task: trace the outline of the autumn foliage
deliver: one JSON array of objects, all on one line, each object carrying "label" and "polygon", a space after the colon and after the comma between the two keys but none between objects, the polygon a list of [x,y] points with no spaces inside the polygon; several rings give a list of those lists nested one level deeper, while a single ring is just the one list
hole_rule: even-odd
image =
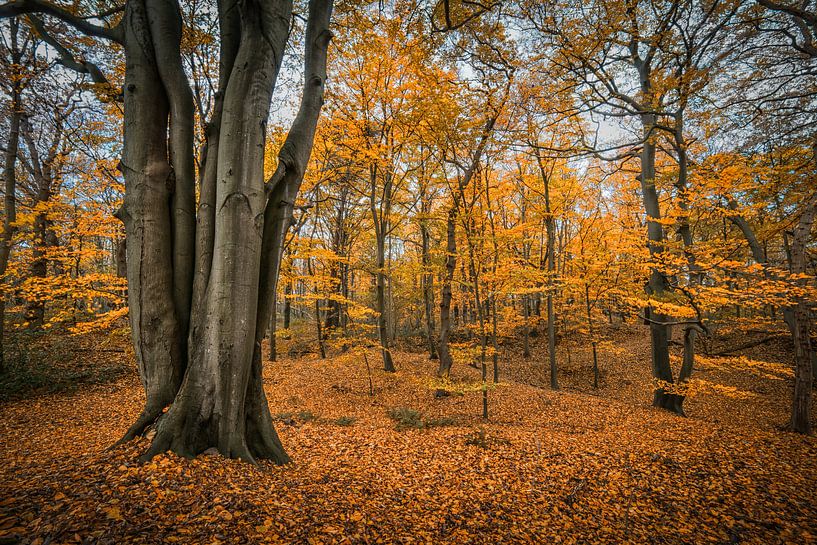
[{"label": "autumn foliage", "polygon": [[817,366],[817,117],[817,23],[814,0],[714,0],[264,1],[169,0],[80,1],[14,0],[0,3],[0,150],[3,154],[0,242],[0,478],[0,543],[759,543],[817,543],[813,385]]}]

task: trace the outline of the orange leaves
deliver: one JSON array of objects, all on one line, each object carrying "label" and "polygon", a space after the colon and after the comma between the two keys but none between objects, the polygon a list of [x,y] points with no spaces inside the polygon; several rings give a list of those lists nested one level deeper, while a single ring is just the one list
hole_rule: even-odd
[{"label": "orange leaves", "polygon": [[[116,384],[84,389],[69,396],[53,396],[6,404],[0,426],[0,454],[6,462],[0,471],[0,536],[25,535],[30,542],[97,543],[352,543],[642,543],[659,533],[692,543],[720,542],[738,533],[744,541],[808,543],[816,531],[812,484],[817,475],[814,440],[777,431],[775,427],[787,417],[780,399],[787,395],[787,384],[775,375],[779,364],[759,358],[700,358],[706,381],[692,381],[694,417],[681,418],[649,408],[650,371],[639,361],[648,346],[642,328],[619,329],[613,340],[618,354],[606,364],[606,385],[591,396],[583,392],[589,356],[583,348],[573,348],[573,364],[563,364],[565,390],[556,393],[542,388],[541,360],[526,362],[502,352],[503,387],[492,392],[492,421],[479,419],[479,392],[435,400],[425,383],[435,364],[422,355],[394,352],[398,375],[373,370],[375,396],[369,396],[365,369],[359,353],[321,361],[315,358],[279,361],[265,369],[265,385],[272,411],[309,412],[314,418],[277,421],[278,432],[294,460],[289,467],[253,466],[209,455],[190,460],[164,454],[143,465],[134,461],[147,445],[144,440],[105,451],[140,410],[140,388],[133,376]],[[410,406],[431,419],[453,418],[453,425],[396,431],[384,408]],[[456,381],[478,381],[478,371],[462,365],[454,368]],[[336,425],[340,417],[355,417],[350,425]]]}]

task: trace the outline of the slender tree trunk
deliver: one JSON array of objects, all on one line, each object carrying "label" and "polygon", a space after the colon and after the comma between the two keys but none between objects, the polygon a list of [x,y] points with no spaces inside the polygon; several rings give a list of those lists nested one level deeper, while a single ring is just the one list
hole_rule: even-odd
[{"label": "slender tree trunk", "polygon": [[[0,291],[0,374],[4,371],[6,366],[4,337],[5,331],[5,307],[8,294],[4,277],[6,273],[16,228],[16,165],[18,157],[20,134],[20,127],[23,114],[21,100],[22,82],[19,78],[11,86],[9,130],[4,156],[4,213],[3,232],[0,238],[0,281],[3,285]],[[10,23],[10,34],[9,38],[12,66],[16,68],[21,65],[21,53],[18,46],[18,38],[19,24],[17,18],[11,18]]]},{"label": "slender tree trunk", "polygon": [[[452,204],[448,214],[446,226],[447,237],[446,250],[446,272],[442,288],[440,309],[441,313],[440,326],[440,342],[438,347],[440,362],[437,375],[444,378],[449,375],[452,364],[449,346],[449,340],[451,324],[450,317],[453,278],[456,267],[456,222],[458,215],[458,198],[456,191],[452,191]],[[483,132],[467,168],[459,180],[458,190],[461,194],[469,184],[476,171],[485,148],[491,135],[499,113],[495,112],[487,121]]]},{"label": "slender tree trunk", "polygon": [[386,299],[386,286],[385,261],[384,257],[385,247],[385,240],[379,239],[377,242],[378,253],[377,262],[376,285],[376,309],[378,313],[377,324],[383,362],[384,370],[388,372],[393,372],[396,370],[394,366],[390,348],[389,337],[389,329],[387,316]]},{"label": "slender tree trunk", "polygon": [[[805,296],[799,295],[789,310],[791,317],[793,338],[795,350],[795,381],[790,425],[792,430],[804,434],[810,434],[812,430],[811,417],[813,377],[814,372],[813,349],[811,342],[811,321],[809,304]],[[817,208],[817,193],[814,193],[806,204],[793,234],[791,243],[792,271],[794,275],[805,275],[808,265],[807,247]],[[806,288],[806,280],[798,278],[797,283],[802,288]],[[817,145],[814,152],[817,156]]]},{"label": "slender tree trunk", "polygon": [[551,208],[550,189],[550,177],[545,169],[541,158],[537,151],[537,161],[543,181],[545,197],[545,211],[546,215],[545,222],[547,241],[547,294],[546,299],[548,351],[550,370],[550,385],[553,390],[559,389],[557,370],[556,337],[556,329],[553,300],[555,288],[556,265],[555,267],[556,233],[554,216]]},{"label": "slender tree trunk", "polygon": [[[480,330],[480,366],[482,385],[481,389],[482,393],[482,416],[486,421],[489,417],[488,408],[487,365],[486,359],[487,345],[487,334],[485,322],[484,309],[481,298],[479,282],[480,281],[476,262],[472,233],[473,231],[473,222],[470,214],[465,223],[465,232],[468,249],[469,263],[469,273],[472,280],[472,287],[478,322]],[[465,202],[463,186],[460,186],[462,202]]]},{"label": "slender tree trunk", "polygon": [[375,299],[375,309],[378,314],[377,319],[377,326],[384,369],[387,373],[395,371],[389,343],[389,331],[386,302],[386,239],[389,229],[389,218],[391,194],[391,184],[388,173],[384,184],[382,201],[378,205],[377,192],[377,166],[373,164],[370,168],[370,209],[375,230],[376,248]]},{"label": "slender tree trunk", "polygon": [[[324,336],[321,324],[321,317],[320,300],[316,283],[314,291],[314,303],[315,323],[318,346],[321,359],[325,359],[326,357],[325,343]],[[307,271],[310,276],[314,276],[314,271],[312,265],[312,259],[311,257],[307,259]]]},{"label": "slender tree trunk", "polygon": [[597,344],[591,311],[592,307],[590,301],[590,287],[588,283],[585,283],[584,288],[586,317],[588,326],[588,331],[591,343],[593,367],[593,378],[594,376],[593,386],[596,390],[599,386],[599,371],[597,349]]},{"label": "slender tree trunk", "polygon": [[523,318],[524,322],[523,327],[523,359],[530,359],[530,344],[529,340],[530,336],[530,329],[529,325],[530,315],[530,307],[528,294],[524,294],[522,298]]},{"label": "slender tree trunk", "polygon": [[429,358],[433,360],[438,359],[437,344],[435,340],[434,308],[433,275],[431,268],[430,245],[430,234],[427,222],[427,217],[430,212],[431,200],[423,194],[421,205],[421,213],[424,215],[420,222],[422,271],[421,284],[423,294],[425,321],[426,332],[429,354]]},{"label": "slender tree trunk", "polygon": [[456,200],[449,210],[446,225],[446,259],[445,274],[441,291],[440,316],[439,359],[438,376],[445,377],[449,375],[453,362],[449,347],[449,338],[451,326],[451,318],[450,314],[451,308],[453,278],[456,267],[456,226],[457,208]]},{"label": "slender tree trunk", "polygon": [[292,291],[291,282],[287,282],[284,290],[285,298],[283,306],[283,325],[284,329],[289,330],[291,326],[291,320],[292,310],[291,299]]},{"label": "slender tree trunk", "polygon": [[[642,114],[642,121],[645,140],[641,155],[641,168],[640,179],[644,206],[647,219],[648,242],[651,258],[658,259],[663,250],[664,232],[660,221],[661,217],[660,204],[655,184],[655,158],[656,148],[652,132],[655,124],[654,114]],[[651,342],[652,375],[659,383],[654,392],[653,405],[675,412],[674,399],[665,389],[663,385],[674,383],[670,364],[668,343],[669,337],[668,318],[647,307],[647,316],[650,328]],[[658,267],[653,264],[647,285],[647,292],[650,297],[661,300],[667,288],[666,279]]]}]

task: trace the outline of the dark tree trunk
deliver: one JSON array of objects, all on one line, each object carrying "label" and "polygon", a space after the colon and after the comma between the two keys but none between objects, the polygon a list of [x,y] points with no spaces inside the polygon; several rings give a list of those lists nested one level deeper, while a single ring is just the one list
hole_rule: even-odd
[{"label": "dark tree trunk", "polygon": [[292,293],[291,284],[289,281],[286,286],[284,292],[285,296],[283,312],[283,325],[284,329],[288,330],[291,325],[291,313],[292,315],[291,301],[290,297]]},{"label": "dark tree trunk", "polygon": [[389,344],[389,328],[387,312],[386,289],[386,241],[390,228],[390,218],[392,191],[391,173],[386,173],[383,187],[382,200],[378,203],[377,192],[377,166],[373,164],[370,168],[370,208],[375,231],[376,246],[375,297],[375,309],[377,313],[377,325],[384,370],[388,372],[396,372]]},{"label": "dark tree trunk", "polygon": [[530,307],[528,294],[524,294],[522,297],[523,321],[524,319],[523,330],[523,359],[530,359],[530,326],[529,328],[530,312],[529,307]]},{"label": "dark tree trunk", "polygon": [[555,263],[556,241],[556,229],[554,216],[551,208],[550,187],[550,175],[546,170],[539,152],[537,150],[537,162],[544,185],[545,207],[545,222],[547,242],[547,290],[546,301],[547,323],[548,351],[550,371],[550,387],[555,390],[559,388],[557,370],[556,345],[556,330],[553,299],[554,298],[556,269]]},{"label": "dark tree trunk", "polygon": [[451,327],[451,307],[453,278],[456,267],[456,224],[457,208],[456,201],[449,210],[446,225],[446,261],[445,274],[441,291],[440,311],[439,364],[437,375],[441,377],[447,377],[450,372],[453,362],[449,347],[449,339]]},{"label": "dark tree trunk", "polygon": [[[811,320],[809,303],[805,296],[800,295],[788,309],[795,350],[795,379],[790,427],[794,431],[805,434],[810,434],[812,430],[811,417],[813,377],[814,372],[813,349],[811,342]],[[807,247],[817,208],[817,193],[814,193],[806,204],[793,234],[791,243],[792,271],[794,275],[805,275],[808,265]],[[795,280],[801,288],[806,288],[806,279]],[[817,145],[814,151],[817,155]]]},{"label": "dark tree trunk", "polygon": [[[11,86],[9,130],[5,148],[3,177],[4,189],[4,215],[3,232],[0,238],[0,278],[5,276],[13,243],[13,239],[16,228],[16,192],[17,188],[16,173],[20,135],[20,127],[23,114],[21,101],[22,85],[22,79],[18,78],[16,82]],[[9,45],[10,53],[10,63],[15,69],[21,65],[21,54],[18,43],[19,24],[17,19],[13,17],[10,21]],[[5,324],[6,288],[0,289],[0,374],[5,370],[5,344],[4,340]]]},{"label": "dark tree trunk", "polygon": [[593,385],[594,389],[598,389],[599,385],[599,370],[597,350],[597,344],[592,316],[592,306],[590,300],[590,288],[589,284],[585,283],[584,288],[586,317],[588,326],[588,331],[591,343],[593,368]]},{"label": "dark tree trunk", "polygon": [[437,343],[435,339],[434,308],[433,275],[431,268],[430,245],[430,235],[427,216],[431,213],[431,199],[426,197],[424,192],[421,201],[421,213],[423,216],[420,221],[421,247],[421,257],[423,269],[421,280],[421,287],[423,295],[425,325],[429,354],[429,358],[433,360],[438,359]]},{"label": "dark tree trunk", "polygon": [[440,333],[438,350],[440,359],[437,375],[441,377],[448,377],[453,362],[450,354],[449,341],[451,326],[450,316],[453,278],[456,267],[456,221],[459,213],[458,192],[462,194],[476,172],[483,153],[494,128],[499,112],[495,112],[487,121],[479,141],[473,153],[470,163],[460,178],[457,190],[452,192],[452,204],[448,213],[446,227],[446,271],[442,288],[440,308]]},{"label": "dark tree trunk", "polygon": [[[641,169],[640,178],[644,207],[647,218],[648,243],[651,259],[658,259],[663,249],[664,233],[661,220],[660,204],[655,183],[655,157],[656,149],[653,132],[655,121],[653,114],[642,114],[644,141],[641,157]],[[675,401],[672,393],[667,392],[664,386],[674,382],[670,364],[668,343],[669,335],[668,318],[648,307],[646,316],[649,322],[651,341],[652,375],[659,382],[659,386],[654,390],[653,405],[675,412]],[[647,285],[647,292],[650,297],[661,300],[667,288],[666,279],[657,266],[652,267]]]},{"label": "dark tree trunk", "polygon": [[[689,284],[694,287],[701,283],[701,274],[693,252],[693,241],[692,232],[689,221],[688,174],[688,164],[687,149],[683,131],[683,109],[679,109],[675,116],[676,122],[674,136],[674,145],[677,155],[679,170],[676,184],[679,213],[678,233],[682,241],[688,268]],[[683,352],[682,365],[678,378],[678,385],[684,385],[691,376],[694,368],[695,354],[695,343],[698,332],[703,326],[703,315],[698,314],[698,323],[686,324],[683,330]],[[675,393],[674,398],[674,411],[679,414],[684,415],[683,403],[686,396],[682,393]],[[696,305],[694,310],[699,311]]]}]

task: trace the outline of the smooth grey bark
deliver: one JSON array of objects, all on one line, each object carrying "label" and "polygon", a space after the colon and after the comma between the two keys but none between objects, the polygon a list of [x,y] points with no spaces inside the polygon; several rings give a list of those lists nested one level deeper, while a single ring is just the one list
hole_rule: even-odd
[{"label": "smooth grey bark", "polygon": [[[17,186],[16,173],[20,136],[20,127],[23,115],[21,100],[22,88],[22,79],[12,82],[9,105],[9,131],[5,147],[3,176],[4,192],[4,211],[3,232],[0,238],[0,279],[4,276],[6,272],[12,247],[14,234],[16,230],[16,192]],[[20,66],[22,57],[18,44],[19,21],[15,18],[11,18],[9,26],[10,63],[14,66]],[[5,345],[4,340],[5,322],[6,291],[5,286],[0,292],[0,374],[5,368]]]},{"label": "smooth grey bark", "polygon": [[127,266],[129,317],[138,370],[146,395],[144,411],[124,436],[129,439],[141,433],[146,426],[152,423],[173,400],[180,385],[186,364],[184,356],[186,339],[181,333],[174,303],[173,246],[169,235],[174,227],[168,205],[171,199],[172,169],[168,162],[167,125],[169,106],[156,65],[149,26],[146,3],[142,0],[131,0],[126,5],[122,26],[125,55],[124,126],[123,152],[119,167],[125,181],[125,194],[122,208],[116,213],[125,225],[127,244]]},{"label": "smooth grey bark", "polygon": [[289,30],[292,1],[222,0],[218,3],[221,43],[220,80],[214,112],[208,127],[198,211],[194,199],[192,94],[180,60],[181,18],[176,0],[127,0],[121,22],[113,28],[100,26],[45,0],[18,0],[0,6],[0,17],[36,12],[56,17],[87,34],[123,44],[125,57],[124,122],[123,155],[119,166],[125,179],[125,199],[119,214],[126,227],[130,317],[138,368],[146,393],[145,410],[122,439],[138,436],[148,425],[156,423],[156,434],[145,458],[169,449],[188,457],[213,446],[225,456],[254,461],[265,457],[281,464],[288,460],[275,432],[263,389],[260,347],[274,299],[283,238],[289,226],[293,204],[306,167],[323,98],[332,0],[310,0],[306,34],[305,79],[301,106],[279,156],[278,170],[265,185],[263,174],[266,121]]},{"label": "smooth grey bark", "polygon": [[[194,117],[193,94],[182,64],[180,46],[182,34],[182,23],[177,0],[145,0],[149,28],[155,52],[155,65],[168,100],[169,112],[169,129],[168,148],[172,173],[171,217],[172,233],[173,301],[179,329],[183,339],[187,338],[189,328],[194,265],[196,217],[194,158],[193,150],[194,130]],[[182,343],[184,352],[182,357],[186,359],[186,343]]]}]

